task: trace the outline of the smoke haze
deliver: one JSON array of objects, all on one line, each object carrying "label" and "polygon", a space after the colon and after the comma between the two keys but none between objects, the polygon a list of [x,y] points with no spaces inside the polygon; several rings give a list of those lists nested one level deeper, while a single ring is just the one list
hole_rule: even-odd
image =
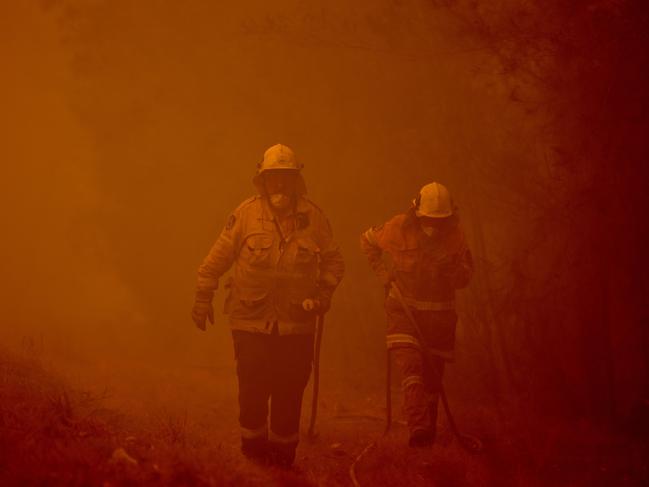
[{"label": "smoke haze", "polygon": [[[266,148],[279,142],[290,146],[303,166],[309,197],[327,213],[348,268],[334,299],[322,345],[323,401],[338,404],[350,390],[359,397],[382,397],[385,354],[383,291],[359,249],[360,233],[407,209],[420,187],[435,180],[450,188],[476,262],[476,276],[468,289],[459,292],[458,359],[446,375],[449,393],[474,422],[502,421],[508,401],[534,405],[542,411],[569,415],[632,418],[649,391],[645,244],[649,239],[644,222],[646,144],[639,142],[646,131],[646,49],[627,49],[637,38],[620,34],[645,24],[624,23],[643,9],[634,2],[576,2],[573,10],[561,2],[499,2],[372,1],[184,2],[104,0],[34,0],[0,3],[0,107],[0,222],[1,317],[0,339],[7,348],[37,349],[55,367],[92,388],[114,387],[121,405],[148,402],[205,408],[220,401],[235,408],[235,367],[227,319],[221,312],[224,290],[216,293],[217,324],[202,334],[190,320],[198,266],[234,209],[255,191],[251,180]],[[170,385],[185,380],[189,384],[181,395]],[[496,403],[498,413],[483,413]],[[189,376],[200,369],[210,374]]]}]

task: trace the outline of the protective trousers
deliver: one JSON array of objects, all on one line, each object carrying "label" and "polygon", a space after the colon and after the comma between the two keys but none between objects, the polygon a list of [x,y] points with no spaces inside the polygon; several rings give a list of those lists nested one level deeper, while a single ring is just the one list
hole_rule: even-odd
[{"label": "protective trousers", "polygon": [[[239,386],[240,423],[242,435],[242,453],[251,459],[269,459],[272,463],[288,466],[293,463],[299,439],[299,426],[303,393],[311,371],[313,356],[313,335],[278,335],[276,328],[272,334],[256,333],[236,330],[232,332],[237,362],[237,371]],[[267,425],[270,401],[270,431]]]},{"label": "protective trousers", "polygon": [[418,325],[419,331],[415,328],[398,300],[388,297],[385,306],[388,321],[387,344],[392,351],[392,357],[401,374],[403,397],[403,406],[411,435],[419,429],[435,434],[438,405],[445,362],[452,359],[455,340],[455,332],[457,316],[454,310],[435,311],[411,309],[412,314]]},{"label": "protective trousers", "polygon": [[424,360],[420,349],[410,346],[399,346],[392,349],[392,356],[402,377],[403,407],[410,434],[422,429],[435,435],[437,418],[438,404],[444,367],[444,361],[438,357],[428,357],[428,360]]}]

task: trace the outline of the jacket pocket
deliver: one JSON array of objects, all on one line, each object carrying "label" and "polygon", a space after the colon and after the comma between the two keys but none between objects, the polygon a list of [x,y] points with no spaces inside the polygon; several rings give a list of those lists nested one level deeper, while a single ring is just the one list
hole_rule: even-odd
[{"label": "jacket pocket", "polygon": [[272,235],[266,234],[253,234],[248,236],[243,247],[244,257],[248,264],[254,267],[269,267],[271,264],[271,256],[274,239]]},{"label": "jacket pocket", "polygon": [[269,297],[269,290],[261,288],[238,288],[232,292],[230,308],[230,313],[233,318],[248,320],[255,320],[264,319],[268,315]]},{"label": "jacket pocket", "polygon": [[307,266],[316,264],[320,250],[314,240],[310,238],[300,238],[296,240],[296,245],[295,264],[299,266]]}]

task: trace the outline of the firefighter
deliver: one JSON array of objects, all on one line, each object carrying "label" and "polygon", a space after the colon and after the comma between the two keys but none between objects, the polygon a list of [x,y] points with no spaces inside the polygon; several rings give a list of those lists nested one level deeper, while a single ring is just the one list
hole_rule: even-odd
[{"label": "firefighter", "polygon": [[[234,264],[233,272],[226,286],[229,290],[224,310],[229,316],[237,364],[242,453],[252,460],[288,467],[293,463],[299,438],[299,425],[303,393],[311,372],[316,315],[325,313],[330,307],[332,296],[344,273],[343,258],[332,237],[332,231],[324,213],[306,197],[306,187],[293,151],[278,143],[267,150],[253,180],[259,194],[246,200],[230,215],[224,228],[199,268],[197,288],[192,317],[198,329],[206,330],[206,319],[213,323],[212,299],[220,278]],[[268,423],[270,400],[270,425]]]},{"label": "firefighter", "polygon": [[[402,376],[403,406],[410,434],[409,445],[413,447],[429,446],[435,441],[438,404],[445,362],[453,360],[457,316],[455,309],[455,290],[467,286],[473,271],[473,263],[449,192],[443,185],[433,182],[423,187],[407,212],[395,216],[382,225],[371,228],[361,235],[361,247],[373,269],[386,289],[385,309],[387,316],[387,346]],[[404,309],[404,305],[409,307],[422,336],[413,325]]]}]

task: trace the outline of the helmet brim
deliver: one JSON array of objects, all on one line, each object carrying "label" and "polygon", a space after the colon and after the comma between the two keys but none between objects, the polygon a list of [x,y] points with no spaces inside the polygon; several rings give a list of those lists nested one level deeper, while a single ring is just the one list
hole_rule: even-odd
[{"label": "helmet brim", "polygon": [[447,218],[453,215],[453,211],[442,212],[438,212],[433,214],[429,214],[422,212],[417,208],[417,203],[415,198],[412,201],[413,208],[417,217],[438,218],[440,219]]}]

